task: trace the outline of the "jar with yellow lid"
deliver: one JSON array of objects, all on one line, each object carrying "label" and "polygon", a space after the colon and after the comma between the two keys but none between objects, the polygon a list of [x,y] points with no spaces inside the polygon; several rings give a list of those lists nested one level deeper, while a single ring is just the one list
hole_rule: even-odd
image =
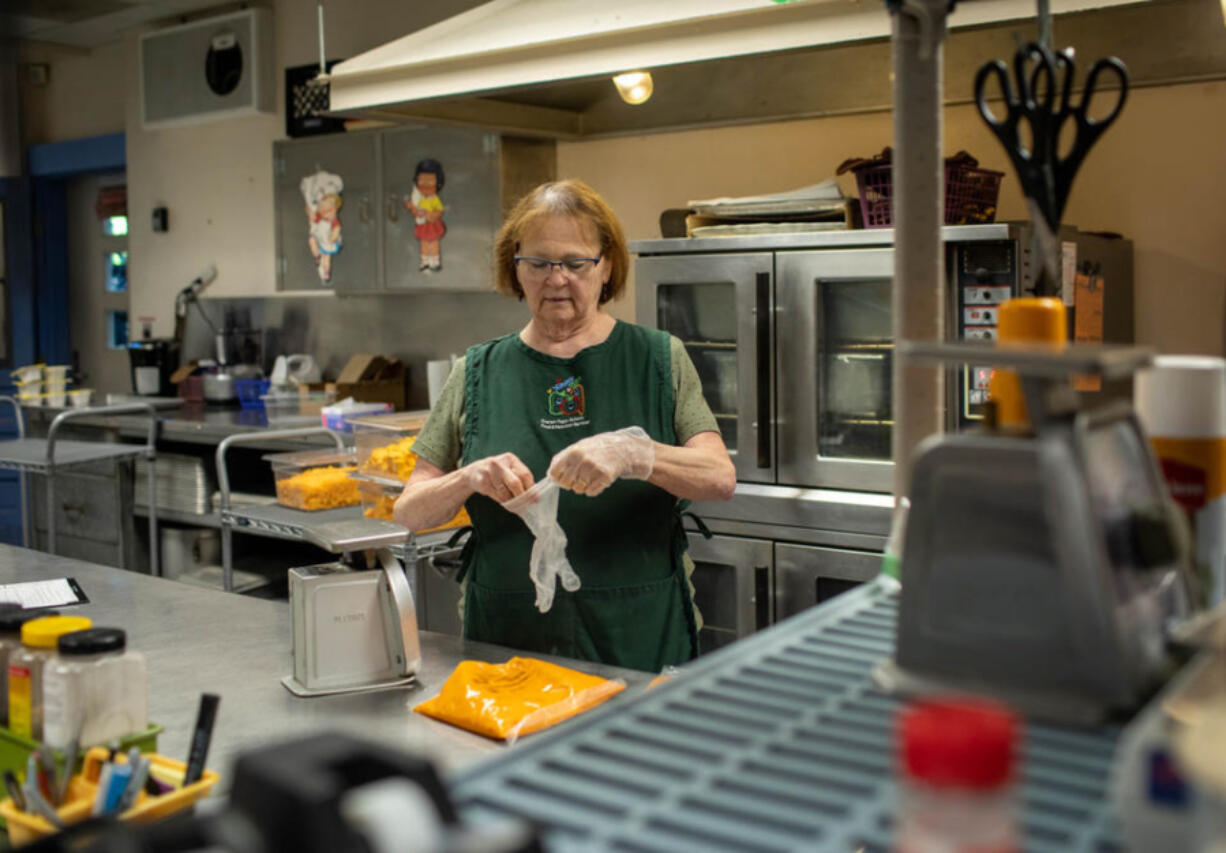
[{"label": "jar with yellow lid", "polygon": [[74,616],[49,616],[28,621],[21,626],[22,647],[10,655],[8,673],[9,726],[17,734],[39,740],[43,737],[43,699],[42,676],[45,665],[56,656],[59,636],[92,627],[92,620],[86,617]]}]

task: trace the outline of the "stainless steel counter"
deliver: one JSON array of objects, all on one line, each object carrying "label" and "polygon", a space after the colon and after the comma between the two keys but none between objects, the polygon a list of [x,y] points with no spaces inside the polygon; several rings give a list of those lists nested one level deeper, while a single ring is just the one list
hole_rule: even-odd
[{"label": "stainless steel counter", "polygon": [[[320,423],[318,416],[304,415],[278,419],[270,424],[264,409],[243,409],[236,406],[211,406],[206,404],[181,402],[178,406],[159,409],[160,440],[216,445],[227,436],[261,430],[316,426]],[[113,432],[120,438],[143,437],[147,424],[147,418],[124,416],[103,416],[93,417],[87,415],[73,421],[74,427],[96,428]],[[62,410],[42,407],[24,407],[22,411],[28,425],[48,423]],[[287,442],[270,442],[269,447],[281,448],[303,444],[331,444],[325,437],[318,439],[303,439],[292,444]]]},{"label": "stainless steel counter", "polygon": [[[415,686],[386,692],[305,699],[294,697],[278,681],[292,670],[290,609],[286,603],[227,594],[20,548],[0,546],[0,584],[68,576],[77,579],[91,603],[63,610],[92,618],[95,625],[126,629],[130,648],[143,652],[149,665],[149,719],[166,727],[159,740],[159,752],[174,757],[186,757],[200,692],[215,692],[222,696],[208,764],[222,774],[222,789],[229,786],[232,758],[244,748],[324,730],[342,731],[431,758],[442,770],[455,770],[505,748],[500,744],[413,713],[410,707],[436,694],[459,660],[474,659],[501,662],[517,654],[514,650],[429,632],[421,633],[422,667]],[[653,675],[590,663],[561,660],[565,664],[600,676],[624,678],[629,688],[624,694],[637,693]]]}]

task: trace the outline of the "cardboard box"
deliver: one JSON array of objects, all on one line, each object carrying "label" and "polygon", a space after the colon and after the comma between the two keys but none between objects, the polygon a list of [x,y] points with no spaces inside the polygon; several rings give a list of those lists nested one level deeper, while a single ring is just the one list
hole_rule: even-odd
[{"label": "cardboard box", "polygon": [[396,358],[388,359],[377,354],[359,353],[353,355],[343,367],[334,384],[337,401],[351,396],[356,402],[384,402],[392,404],[394,411],[405,410],[408,396],[408,372],[406,366]]}]

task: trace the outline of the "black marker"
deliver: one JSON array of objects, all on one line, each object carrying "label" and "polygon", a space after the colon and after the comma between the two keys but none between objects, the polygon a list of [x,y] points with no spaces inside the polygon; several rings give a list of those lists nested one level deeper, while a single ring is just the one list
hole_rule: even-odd
[{"label": "black marker", "polygon": [[217,694],[206,693],[201,696],[200,704],[189,752],[183,783],[183,788],[200,780],[203,772],[210,744],[212,731],[220,698]]}]

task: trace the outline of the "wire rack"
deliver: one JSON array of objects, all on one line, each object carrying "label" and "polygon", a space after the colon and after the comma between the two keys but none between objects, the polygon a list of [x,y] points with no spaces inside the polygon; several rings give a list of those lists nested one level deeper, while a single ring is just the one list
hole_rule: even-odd
[{"label": "wire rack", "polygon": [[[613,702],[459,775],[452,788],[465,820],[492,822],[515,816],[540,824],[550,851],[853,851],[891,851],[897,792],[894,769],[894,720],[901,701],[876,689],[870,674],[875,662],[892,655],[898,596],[881,580],[859,588],[687,666],[680,676],[646,693]],[[1120,841],[1105,789],[1120,730],[1114,728],[1086,731],[1029,723],[1022,750],[1021,817],[1025,850],[1050,851],[1120,849]]]}]

